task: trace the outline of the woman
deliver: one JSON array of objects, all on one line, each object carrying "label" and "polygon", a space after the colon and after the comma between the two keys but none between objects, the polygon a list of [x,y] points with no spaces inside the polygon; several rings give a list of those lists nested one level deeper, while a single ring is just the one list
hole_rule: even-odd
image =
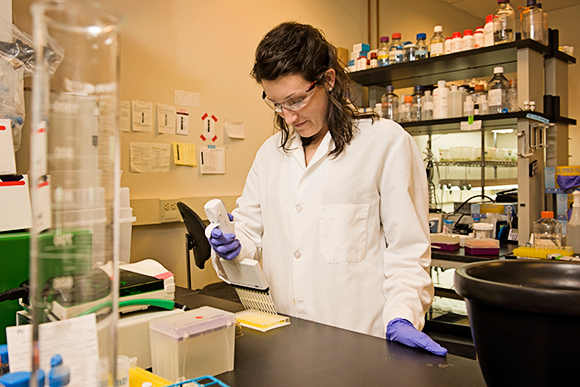
[{"label": "woman", "polygon": [[[236,234],[222,234],[218,228],[211,232],[210,243],[218,255],[228,260],[236,257],[260,259],[276,306],[280,313],[380,337],[424,348],[442,356],[448,352],[419,331],[424,326],[424,316],[432,301],[433,285],[427,271],[430,264],[430,242],[428,224],[428,196],[425,172],[419,150],[411,137],[395,122],[379,119],[375,114],[359,114],[348,100],[350,81],[337,59],[335,48],[312,26],[289,22],[277,26],[266,35],[257,47],[252,77],[264,88],[262,98],[275,112],[275,126],[279,131],[264,143],[258,151],[234,213]],[[214,259],[216,270],[221,269]]]}]

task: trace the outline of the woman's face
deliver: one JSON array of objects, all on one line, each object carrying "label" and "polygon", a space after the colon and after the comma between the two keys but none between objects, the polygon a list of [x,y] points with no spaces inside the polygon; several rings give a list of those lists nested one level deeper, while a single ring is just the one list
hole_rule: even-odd
[{"label": "woman's face", "polygon": [[[331,87],[334,83],[334,76],[330,81],[327,74],[327,82],[317,82],[311,90],[307,91],[312,84],[298,74],[291,73],[280,76],[274,80],[263,80],[262,85],[267,99],[271,101],[280,103],[281,112],[277,113],[283,117],[288,125],[292,125],[301,137],[311,137],[317,135],[323,136],[328,130],[327,123],[328,96],[324,88]],[[293,111],[285,107],[300,102],[304,98],[308,98],[308,102],[298,109]]]}]

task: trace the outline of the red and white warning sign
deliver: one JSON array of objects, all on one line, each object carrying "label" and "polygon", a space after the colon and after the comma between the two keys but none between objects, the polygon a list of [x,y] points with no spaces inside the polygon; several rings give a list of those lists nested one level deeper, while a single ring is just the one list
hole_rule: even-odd
[{"label": "red and white warning sign", "polygon": [[218,120],[214,115],[210,115],[206,112],[201,118],[203,122],[203,129],[202,133],[200,137],[203,141],[205,141],[210,138],[213,143],[217,140],[217,136],[215,133],[215,124]]}]

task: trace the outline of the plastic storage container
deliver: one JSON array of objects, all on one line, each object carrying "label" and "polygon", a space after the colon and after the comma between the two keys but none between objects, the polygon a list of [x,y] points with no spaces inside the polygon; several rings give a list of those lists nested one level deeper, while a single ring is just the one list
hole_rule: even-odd
[{"label": "plastic storage container", "polygon": [[190,379],[206,375],[215,375],[234,370],[235,315],[232,313],[205,306],[187,312],[150,321],[150,336],[153,373],[175,383],[181,376]]},{"label": "plastic storage container", "polygon": [[489,223],[474,223],[473,226],[475,239],[493,238],[492,237],[493,229],[493,225]]},{"label": "plastic storage container", "polygon": [[507,112],[508,108],[508,99],[509,81],[505,78],[503,67],[494,67],[494,75],[488,84],[488,95],[489,113],[494,114]]}]

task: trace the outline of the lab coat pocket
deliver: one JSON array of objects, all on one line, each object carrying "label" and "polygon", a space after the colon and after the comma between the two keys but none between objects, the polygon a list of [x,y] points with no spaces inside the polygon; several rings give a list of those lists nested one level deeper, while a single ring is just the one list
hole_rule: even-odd
[{"label": "lab coat pocket", "polygon": [[367,250],[367,228],[369,212],[369,205],[363,204],[348,204],[344,205],[327,205],[320,208],[319,218],[320,236],[320,253],[328,263],[350,263],[361,262],[365,257]]}]

